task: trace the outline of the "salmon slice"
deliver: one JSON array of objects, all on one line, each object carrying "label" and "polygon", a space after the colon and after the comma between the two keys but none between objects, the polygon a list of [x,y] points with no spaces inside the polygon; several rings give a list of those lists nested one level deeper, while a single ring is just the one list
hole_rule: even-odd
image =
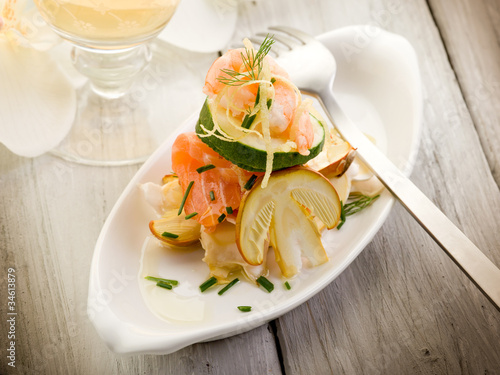
[{"label": "salmon slice", "polygon": [[[244,190],[241,186],[252,176],[252,172],[245,171],[222,157],[201,141],[194,132],[179,134],[172,147],[172,169],[177,175],[184,193],[190,182],[195,181],[184,205],[185,215],[195,212],[199,213],[193,218],[206,227],[213,227],[219,223],[218,219],[223,214],[228,215],[225,207],[230,207],[234,210],[238,209]],[[215,168],[198,174],[197,169],[211,163]],[[209,196],[211,191],[213,192],[214,200]]]}]

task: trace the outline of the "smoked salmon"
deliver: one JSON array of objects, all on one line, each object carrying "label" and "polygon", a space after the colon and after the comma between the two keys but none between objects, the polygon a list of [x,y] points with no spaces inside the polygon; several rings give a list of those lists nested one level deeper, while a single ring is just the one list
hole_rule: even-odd
[{"label": "smoked salmon", "polygon": [[[207,228],[215,226],[227,216],[235,216],[244,192],[243,185],[252,176],[252,172],[245,171],[222,157],[201,141],[194,132],[179,134],[172,147],[172,170],[177,174],[182,189],[185,193],[190,183],[194,182],[185,202],[184,211],[186,215],[197,213],[193,218]],[[214,168],[199,173],[196,169],[213,164]]]}]

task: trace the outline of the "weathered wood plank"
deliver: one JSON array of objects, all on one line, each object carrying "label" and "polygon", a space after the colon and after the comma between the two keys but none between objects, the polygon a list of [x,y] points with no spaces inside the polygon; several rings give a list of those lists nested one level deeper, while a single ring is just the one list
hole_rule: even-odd
[{"label": "weathered wood plank", "polygon": [[[312,300],[278,320],[278,331],[287,374],[315,373],[476,373],[495,372],[500,362],[498,351],[492,349],[500,339],[500,315],[402,208],[396,207],[387,223],[361,256],[330,286]],[[485,154],[490,155],[491,150],[482,148],[470,117],[467,112],[451,123],[448,115],[464,108],[464,100],[457,84],[436,26],[425,2],[355,1],[347,5],[341,1],[317,2],[309,7],[298,1],[291,6],[306,16],[299,22],[302,29],[315,34],[348,24],[375,24],[407,37],[416,49],[420,59],[425,99],[424,131],[420,153],[413,177],[418,186],[500,266],[499,227],[496,215],[500,206],[500,195],[485,160]],[[299,23],[279,9],[284,5],[271,1],[257,11],[249,5],[245,16],[248,20],[262,16],[264,25],[285,24],[298,27]],[[496,138],[499,134],[498,128],[493,128]],[[471,150],[465,156],[463,149]],[[477,174],[471,179],[471,171]]]},{"label": "weathered wood plank", "polygon": [[486,157],[496,182],[500,185],[500,137],[497,130],[500,123],[500,2],[483,0],[479,1],[467,0],[454,1],[446,0],[430,0],[429,4],[444,41],[450,61],[465,99],[465,105],[446,113],[447,121],[452,122],[461,121],[461,117],[471,115],[483,147],[486,151]]},{"label": "weathered wood plank", "polygon": [[[212,343],[195,345],[168,356],[117,356],[106,348],[87,317],[86,311],[89,271],[95,243],[105,220],[117,199],[139,167],[102,168],[88,167],[69,163],[47,155],[32,160],[20,158],[12,154],[4,147],[0,146],[0,178],[2,187],[0,197],[0,264],[15,268],[18,276],[18,286],[17,365],[17,373],[42,374],[98,373],[115,374],[148,372],[146,373],[197,374],[220,372],[234,373],[241,363],[246,363],[241,373],[270,373],[277,374],[281,373],[273,332],[265,326],[236,337]],[[161,70],[161,74],[174,73],[186,80],[196,81],[201,91],[206,72],[216,55],[191,53],[176,48],[155,59],[169,65]],[[178,86],[176,91],[165,96],[166,104],[185,100],[198,108],[201,104]],[[165,119],[165,126],[179,125],[187,114],[176,110]],[[11,373],[3,358],[0,362],[0,374]],[[7,306],[4,300],[0,305],[0,313],[5,316]],[[0,283],[3,297],[6,281],[2,276]],[[1,342],[5,343],[6,338],[2,333]],[[164,110],[175,110],[165,105]]]},{"label": "weathered wood plank", "polygon": [[[267,325],[239,336],[211,343],[195,345],[168,356],[118,356],[108,350],[87,318],[86,307],[89,274],[94,245],[104,221],[122,190],[136,171],[137,167],[103,168],[76,166],[50,156],[44,156],[34,160],[18,158],[2,147],[0,151],[0,164],[2,187],[0,198],[0,240],[2,272],[8,267],[15,267],[17,276],[17,307],[19,312],[17,330],[17,373],[42,374],[99,373],[116,374],[145,372],[149,374],[192,374],[235,373],[242,362],[246,367],[238,373],[268,373],[277,374],[281,372],[273,334]],[[10,373],[6,363],[3,358],[0,362],[0,374]],[[2,317],[6,314],[6,303],[0,306]],[[5,290],[5,278],[1,277],[1,288]]]},{"label": "weathered wood plank", "polygon": [[[187,374],[280,373],[281,369],[273,335],[268,325],[226,340],[194,345],[168,356],[118,356],[110,352],[101,341],[86,316],[87,285],[92,251],[103,222],[124,187],[135,172],[136,167],[100,168],[77,166],[46,156],[33,160],[17,158],[0,145],[0,265],[15,267],[18,273],[19,332],[17,373],[43,374],[90,373],[121,374],[152,373]],[[406,213],[397,205],[387,222],[371,244],[335,282],[308,302],[276,321],[286,373],[290,374],[357,373],[424,373],[495,373],[499,367],[500,315]],[[236,40],[274,24],[291,25],[316,35],[349,24],[374,24],[407,37],[419,54],[425,93],[424,130],[419,158],[412,179],[500,266],[499,192],[486,161],[486,156],[494,173],[495,150],[485,138],[498,139],[499,131],[494,120],[499,108],[480,100],[476,112],[485,106],[488,118],[479,120],[466,94],[478,89],[472,79],[472,91],[467,92],[464,78],[469,60],[451,48],[451,28],[446,32],[442,29],[466,22],[461,18],[448,21],[439,18],[455,4],[430,1],[451,58],[451,66],[429,9],[424,1],[409,2],[382,0],[333,1],[321,0],[273,0],[241,3]],[[479,6],[489,9],[490,25],[498,36],[498,6],[492,1]],[[0,360],[0,373],[9,373],[5,361]],[[200,66],[191,60],[189,69],[194,72]],[[478,80],[482,84],[491,83],[485,75]],[[2,276],[0,286],[4,297],[5,280]],[[1,302],[0,313],[4,317],[6,305]],[[476,69],[483,75],[487,68]],[[195,59],[207,58],[196,54]],[[455,82],[456,73],[461,87]],[[468,11],[471,16],[479,10]]]}]

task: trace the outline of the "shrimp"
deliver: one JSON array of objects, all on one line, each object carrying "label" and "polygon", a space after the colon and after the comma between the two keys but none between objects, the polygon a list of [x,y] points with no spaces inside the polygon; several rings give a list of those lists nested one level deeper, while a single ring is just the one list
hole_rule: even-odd
[{"label": "shrimp", "polygon": [[281,81],[279,80],[273,83],[275,95],[270,110],[269,126],[271,135],[279,137],[281,135],[288,129],[293,119],[297,104],[296,94],[293,89],[286,85]]},{"label": "shrimp", "polygon": [[[288,81],[289,77],[287,72],[268,54],[264,59],[274,80],[269,82],[272,87],[271,93],[273,93],[271,105],[269,112],[269,128],[271,136],[283,139],[287,138],[296,143],[299,153],[307,155],[312,144],[314,136],[308,111],[300,110],[298,93]],[[247,73],[247,67],[244,62],[244,58],[247,59],[247,48],[232,49],[216,60],[210,68],[207,74],[203,91],[210,98],[214,98],[222,92],[227,90],[220,99],[220,105],[226,109],[230,106],[232,115],[241,119],[248,110],[254,107],[259,86],[259,83],[237,86],[228,85],[220,81],[221,78],[230,78],[224,71],[229,70],[244,74]]]},{"label": "shrimp", "polygon": [[296,112],[295,117],[290,127],[290,138],[296,143],[298,152],[303,155],[309,155],[310,152],[309,149],[312,145],[314,140],[314,133],[310,117],[309,107],[312,103],[308,100],[303,102],[300,108]]},{"label": "shrimp", "polygon": [[[232,104],[243,112],[254,105],[259,85],[258,83],[242,86],[228,86],[219,80],[222,78],[230,78],[223,70],[231,70],[242,74],[248,72],[242,57],[248,60],[246,48],[244,48],[230,50],[220,57],[213,63],[208,72],[205,80],[205,84],[202,91],[211,98],[219,94],[224,88],[228,88],[227,97],[234,97]],[[288,74],[276,62],[272,57],[266,55],[265,60],[269,66],[272,74],[288,78]],[[228,103],[222,100],[221,104],[225,107]]]},{"label": "shrimp", "polygon": [[[203,92],[212,98],[219,94],[224,88],[228,88],[227,96],[234,97],[233,105],[238,109],[233,110],[233,115],[238,115],[244,112],[254,104],[258,88],[258,84],[253,84],[242,87],[238,86],[228,86],[221,82],[219,78],[230,78],[223,70],[229,70],[244,74],[247,70],[243,61],[243,57],[246,52],[244,48],[237,49],[230,50],[214,62],[208,72],[205,80],[205,84],[203,88]],[[225,107],[227,107],[227,99],[220,102]]]},{"label": "shrimp", "polygon": [[303,155],[309,155],[309,149],[312,145],[314,140],[314,135],[313,128],[309,114],[309,109],[310,101],[305,101],[298,105],[297,100],[297,94],[293,88],[280,81],[274,82],[275,98],[270,111],[270,129],[272,136],[282,137],[287,137],[296,144],[298,152]]}]

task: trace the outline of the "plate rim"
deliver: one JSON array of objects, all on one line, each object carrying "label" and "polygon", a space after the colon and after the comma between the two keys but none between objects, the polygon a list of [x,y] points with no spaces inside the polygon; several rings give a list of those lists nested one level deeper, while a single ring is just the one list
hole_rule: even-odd
[{"label": "plate rim", "polygon": [[[97,316],[93,310],[92,299],[99,290],[99,276],[98,267],[105,235],[118,210],[137,184],[165,152],[165,148],[181,133],[197,120],[198,114],[194,113],[167,138],[139,169],[130,181],[114,205],[102,228],[95,246],[90,272],[87,311],[89,317],[103,341],[115,352],[133,354],[143,353],[154,354],[168,354],[196,342],[209,341],[230,336],[248,331],[282,315],[308,300],[328,285],[346,269],[374,237],[386,220],[395,200],[387,193],[376,222],[370,230],[364,233],[362,238],[349,253],[342,265],[329,274],[322,283],[317,283],[310,293],[294,300],[285,301],[271,312],[251,315],[245,321],[245,328],[239,329],[232,320],[223,325],[217,325],[204,327],[195,332],[169,334],[168,338],[149,337],[145,338],[137,328],[120,320],[107,305]],[[418,120],[413,124],[418,132],[417,136],[413,134],[411,151],[407,162],[409,166],[405,171],[408,175],[416,159],[420,142],[422,106],[418,106]],[[325,40],[341,32],[353,32],[364,26],[348,26],[348,27],[332,30],[317,37],[320,40]],[[399,37],[413,49],[406,39],[396,34],[383,31],[388,34]],[[418,97],[422,103],[421,89]],[[421,75],[417,70],[417,79]]]}]

